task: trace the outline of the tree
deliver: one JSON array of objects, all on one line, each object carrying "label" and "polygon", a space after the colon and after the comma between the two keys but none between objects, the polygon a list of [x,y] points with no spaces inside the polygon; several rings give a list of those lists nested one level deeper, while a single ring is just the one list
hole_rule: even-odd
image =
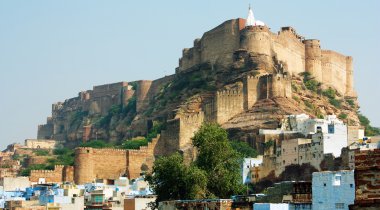
[{"label": "tree", "polygon": [[162,157],[155,161],[153,168],[153,173],[147,175],[146,179],[156,194],[157,196],[157,202],[159,201],[181,199],[198,199],[205,198],[206,193],[206,189],[207,179],[205,172],[201,170],[194,165],[186,166],[183,161],[183,157],[178,153],[172,155],[167,157]]},{"label": "tree", "polygon": [[232,195],[241,193],[245,190],[242,184],[240,173],[241,161],[242,160],[238,152],[233,149],[228,139],[227,132],[218,125],[216,124],[203,124],[193,138],[193,145],[197,148],[199,153],[196,161],[196,165],[207,173],[208,181],[207,186],[209,193],[209,197],[229,198]]},{"label": "tree", "polygon": [[250,146],[247,142],[239,141],[232,141],[230,142],[233,149],[238,152],[244,157],[257,157],[257,151]]},{"label": "tree", "polygon": [[233,149],[227,137],[227,132],[218,125],[214,124],[204,124],[196,134],[193,139],[193,145],[197,148],[198,152],[197,160],[187,165],[185,164],[182,156],[177,153],[167,157],[162,157],[155,161],[152,172],[152,174],[147,174],[146,179],[157,196],[156,202],[167,200],[186,199],[217,198],[228,198],[232,195],[238,194],[244,192],[244,187],[242,183],[240,172],[241,159],[241,155]]}]

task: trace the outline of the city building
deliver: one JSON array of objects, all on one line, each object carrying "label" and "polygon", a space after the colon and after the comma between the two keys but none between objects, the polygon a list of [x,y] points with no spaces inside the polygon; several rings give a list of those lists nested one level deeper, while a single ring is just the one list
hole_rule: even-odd
[{"label": "city building", "polygon": [[243,184],[252,183],[254,183],[258,181],[259,179],[259,166],[262,164],[263,160],[263,156],[260,155],[255,158],[244,158],[242,168]]},{"label": "city building", "polygon": [[124,199],[124,210],[146,210],[151,209],[149,206],[150,204],[155,202],[156,198],[157,197],[152,195],[150,196],[138,196]]},{"label": "city building", "polygon": [[353,204],[355,197],[355,190],[354,171],[350,170],[343,170],[341,171],[334,171],[314,172],[312,179],[312,197],[313,209],[322,209],[326,210],[339,209],[344,209],[348,210],[348,205]]}]

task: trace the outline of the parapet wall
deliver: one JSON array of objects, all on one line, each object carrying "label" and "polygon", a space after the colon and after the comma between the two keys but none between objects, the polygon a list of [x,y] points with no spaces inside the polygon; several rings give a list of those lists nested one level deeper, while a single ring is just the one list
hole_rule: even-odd
[{"label": "parapet wall", "polygon": [[222,124],[226,122],[231,118],[237,114],[241,113],[244,109],[244,105],[243,90],[241,86],[235,89],[218,91],[216,94],[217,118],[217,123]]},{"label": "parapet wall", "polygon": [[179,63],[178,72],[183,71],[201,63],[210,62],[212,65],[219,62],[228,67],[233,63],[233,55],[236,50],[246,50],[249,54],[263,55],[274,57],[286,65],[286,69],[289,75],[296,76],[300,73],[307,71],[318,81],[322,83],[327,87],[332,87],[338,90],[342,95],[349,96],[356,96],[353,86],[352,59],[351,58],[330,50],[321,50],[321,45],[319,40],[313,39],[305,40],[303,36],[298,35],[294,29],[290,27],[284,27],[276,34],[271,32],[267,26],[252,26],[244,27],[244,23],[243,19],[233,19],[225,22],[204,34],[201,39],[195,40],[192,48],[183,50],[183,55]]},{"label": "parapet wall", "polygon": [[185,70],[197,64],[208,62],[210,62],[213,64],[220,58],[232,62],[232,53],[239,48],[240,36],[239,36],[241,28],[243,28],[245,21],[242,21],[242,19],[233,19],[225,22],[213,29],[205,33],[204,34],[201,39],[194,40],[194,45],[192,48],[183,50],[183,55],[179,62],[179,66],[178,70],[181,71]]},{"label": "parapet wall", "polygon": [[[143,171],[148,171],[152,168],[156,151],[156,146],[161,136],[156,137],[149,142],[147,146],[143,146],[136,150],[110,149],[99,149],[83,147],[77,148],[75,152],[74,180],[76,184],[90,183],[98,179],[109,180],[113,180],[117,179],[121,176],[127,175],[129,179],[137,179]],[[71,171],[69,169],[66,174],[69,180]]]},{"label": "parapet wall", "polygon": [[152,169],[154,161],[154,152],[156,145],[161,137],[159,136],[156,138],[152,139],[153,140],[147,144],[149,145],[140,147],[138,150],[127,150],[127,155],[126,159],[127,165],[127,170],[128,178],[131,179],[135,179],[141,176],[141,173],[150,171]]},{"label": "parapet wall", "polygon": [[29,176],[31,182],[37,183],[40,181],[45,180],[45,183],[58,183],[67,182],[65,181],[71,182],[72,180],[72,175],[73,167],[71,166],[56,165],[54,169],[55,170],[31,170],[30,174],[30,178]]},{"label": "parapet wall", "polygon": [[116,179],[125,174],[127,169],[126,161],[126,157],[127,151],[119,149],[98,149],[82,147],[76,149],[75,152],[74,180],[76,184],[90,183],[98,179]]}]

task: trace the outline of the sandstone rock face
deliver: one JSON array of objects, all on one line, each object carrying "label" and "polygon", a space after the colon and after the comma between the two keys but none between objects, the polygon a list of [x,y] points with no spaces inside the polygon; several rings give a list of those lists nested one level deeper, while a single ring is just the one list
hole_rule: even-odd
[{"label": "sandstone rock face", "polygon": [[[184,152],[187,159],[193,159],[196,153],[192,150],[191,139],[203,122],[218,123],[228,130],[232,139],[247,141],[253,146],[257,143],[257,131],[261,128],[278,128],[284,115],[305,113],[315,117],[321,117],[328,114],[335,114],[351,125],[358,125],[359,121],[356,112],[358,108],[355,92],[353,88],[352,58],[329,50],[321,50],[320,40],[306,40],[295,32],[294,28],[284,27],[278,34],[272,33],[267,26],[245,27],[243,18],[228,21],[205,33],[202,38],[194,41],[194,47],[184,50],[175,74],[151,81],[122,82],[97,86],[90,90],[79,93],[77,97],[52,105],[52,116],[48,118],[47,123],[39,126],[38,138],[48,138],[66,142],[66,146],[74,147],[85,141],[100,139],[115,143],[138,136],[146,136],[152,132],[155,123],[161,123],[160,136],[150,153],[144,160],[152,159],[153,155],[167,155],[177,151]],[[104,177],[115,177],[117,173],[125,172],[134,164],[124,164],[123,159],[126,155],[115,151],[114,156],[120,156],[119,162],[123,162],[122,168],[114,167],[116,171]],[[87,169],[85,161],[92,161],[93,157],[89,157],[81,150],[78,154],[80,164],[75,168],[95,172],[104,170]],[[84,175],[75,179],[89,181],[95,175]],[[335,91],[333,95],[324,94],[328,87]],[[141,165],[143,161],[139,161],[135,168]],[[134,169],[133,174],[139,171]]]}]

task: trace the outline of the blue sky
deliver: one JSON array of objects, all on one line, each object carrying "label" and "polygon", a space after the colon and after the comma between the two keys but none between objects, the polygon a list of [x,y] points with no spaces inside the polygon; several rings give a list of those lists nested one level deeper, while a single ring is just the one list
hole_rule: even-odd
[{"label": "blue sky", "polygon": [[0,147],[4,148],[9,143],[22,141],[27,138],[36,138],[37,124],[42,124],[50,114],[52,103],[76,96],[79,91],[90,89],[95,85],[121,81],[129,81],[141,79],[155,79],[166,75],[173,74],[183,48],[191,47],[194,39],[226,20],[241,17],[246,18],[248,3],[252,5],[256,17],[266,23],[274,31],[278,31],[281,26],[293,26],[298,33],[308,38],[316,38],[321,40],[322,48],[334,50],[354,57],[354,65],[355,85],[358,92],[362,112],[367,115],[375,126],[380,126],[379,100],[380,96],[379,80],[380,74],[378,68],[380,42],[378,38],[380,33],[379,15],[380,1],[331,0],[315,1],[310,5],[301,0],[285,1],[210,0],[174,1],[126,1],[82,0],[48,1],[36,0],[32,1],[0,0]]}]

